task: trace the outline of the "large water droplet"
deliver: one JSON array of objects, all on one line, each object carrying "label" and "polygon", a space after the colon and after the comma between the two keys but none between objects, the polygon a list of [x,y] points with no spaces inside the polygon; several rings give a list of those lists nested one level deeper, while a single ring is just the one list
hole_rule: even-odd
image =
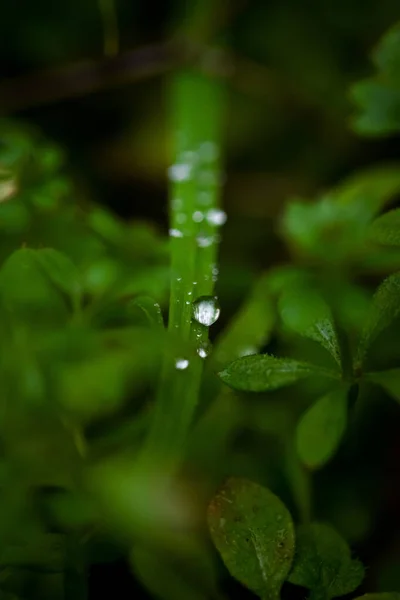
[{"label": "large water droplet", "polygon": [[180,370],[184,370],[189,366],[189,362],[187,359],[179,358],[180,359],[176,359],[175,364],[176,369]]},{"label": "large water droplet", "polygon": [[210,326],[216,322],[219,317],[220,313],[220,307],[217,298],[212,296],[200,296],[193,304],[193,315],[195,320],[201,324],[206,326]]}]

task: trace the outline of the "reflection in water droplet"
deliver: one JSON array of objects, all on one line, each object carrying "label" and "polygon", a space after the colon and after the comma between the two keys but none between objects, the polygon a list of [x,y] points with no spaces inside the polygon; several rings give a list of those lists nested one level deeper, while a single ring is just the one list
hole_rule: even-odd
[{"label": "reflection in water droplet", "polygon": [[170,228],[172,229],[169,229],[169,234],[171,237],[178,238],[182,238],[183,236],[183,235],[182,231],[179,230],[174,228]]},{"label": "reflection in water droplet", "polygon": [[189,365],[189,361],[186,359],[180,358],[175,361],[175,365],[176,369],[181,370],[185,370]]},{"label": "reflection in water droplet", "polygon": [[226,213],[223,210],[214,208],[208,211],[206,216],[207,220],[210,225],[219,226],[221,226],[226,223],[227,217]]},{"label": "reflection in water droplet", "polygon": [[220,309],[218,301],[216,297],[210,296],[200,296],[193,304],[193,315],[195,320],[201,324],[206,326],[210,326],[216,322],[219,317],[220,313]]}]

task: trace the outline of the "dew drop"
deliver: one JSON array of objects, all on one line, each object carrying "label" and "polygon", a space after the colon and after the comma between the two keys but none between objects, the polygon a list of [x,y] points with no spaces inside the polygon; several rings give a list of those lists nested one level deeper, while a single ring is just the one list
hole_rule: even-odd
[{"label": "dew drop", "polygon": [[193,221],[197,223],[198,223],[202,222],[204,218],[204,214],[200,211],[195,211],[192,216]]},{"label": "dew drop", "polygon": [[199,149],[199,153],[202,159],[207,162],[211,162],[217,160],[219,153],[219,149],[216,143],[212,141],[206,141],[201,144]]},{"label": "dew drop", "polygon": [[215,239],[214,236],[210,236],[200,235],[197,238],[197,245],[201,248],[205,248],[211,246],[214,242]]},{"label": "dew drop", "polygon": [[177,211],[181,210],[183,206],[183,202],[181,198],[174,198],[172,201],[172,208]]},{"label": "dew drop", "polygon": [[211,203],[212,201],[212,196],[209,192],[205,191],[201,191],[203,192],[199,192],[198,197],[198,202],[201,204],[206,205]]},{"label": "dew drop", "polygon": [[200,296],[193,304],[193,315],[195,320],[199,323],[206,326],[210,326],[216,322],[219,317],[220,313],[220,309],[218,301],[216,297],[210,296]]},{"label": "dew drop", "polygon": [[176,217],[176,219],[177,223],[182,224],[187,220],[186,214],[184,213],[179,213]]},{"label": "dew drop", "polygon": [[187,163],[176,163],[178,164],[171,165],[168,169],[168,176],[171,181],[186,181],[190,179],[192,170],[191,165]]},{"label": "dew drop", "polygon": [[197,353],[199,357],[203,359],[207,358],[211,351],[211,343],[207,341],[201,343],[197,349]]},{"label": "dew drop", "polygon": [[175,361],[175,365],[176,369],[181,370],[185,370],[189,365],[189,361],[186,359],[180,358]]},{"label": "dew drop", "polygon": [[225,223],[227,219],[227,215],[226,214],[223,210],[214,208],[209,210],[208,211],[206,217],[209,224],[212,225],[217,226],[221,226]]},{"label": "dew drop", "polygon": [[182,238],[183,236],[183,232],[178,229],[172,228],[170,230],[169,228],[169,233],[170,237],[178,238]]}]

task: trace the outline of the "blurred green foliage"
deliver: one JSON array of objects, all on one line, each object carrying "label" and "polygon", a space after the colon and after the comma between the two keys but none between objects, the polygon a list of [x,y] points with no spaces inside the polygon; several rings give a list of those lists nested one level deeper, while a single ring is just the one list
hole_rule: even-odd
[{"label": "blurred green foliage", "polygon": [[[350,555],[349,542],[367,567],[362,591],[366,600],[397,600],[399,586],[398,449],[400,366],[398,193],[400,189],[397,139],[376,145],[358,140],[348,126],[348,118],[358,110],[353,126],[365,136],[395,136],[399,129],[399,43],[398,8],[393,1],[359,3],[310,1],[303,5],[256,2],[244,7],[197,3],[178,32],[205,45],[195,66],[217,71],[208,88],[190,82],[173,106],[163,107],[158,79],[131,86],[140,72],[169,73],[167,44],[154,45],[175,15],[151,14],[141,2],[68,2],[52,11],[48,0],[8,6],[0,25],[1,68],[6,80],[0,83],[0,209],[0,384],[0,598],[85,600],[88,566],[126,558],[142,593],[163,600],[219,600],[223,595],[246,597],[244,588],[232,586],[210,543],[206,526],[206,506],[213,540],[231,574],[260,596],[301,595],[305,586],[319,600],[355,592],[364,576],[361,562]],[[185,280],[180,289],[193,290],[192,249],[203,222],[193,218],[188,246],[179,254],[179,239],[168,239],[164,180],[170,134],[165,127],[166,110],[172,111],[194,145],[215,135],[212,103],[220,75],[229,81],[225,138],[227,173],[224,202],[229,218],[222,240],[220,266],[215,263],[215,247],[195,264],[210,294],[215,282],[223,311],[202,362],[195,337],[166,329],[176,305],[168,305],[171,254],[179,260]],[[166,408],[164,446],[179,444],[184,430],[182,465],[172,481],[161,463],[138,463],[160,399],[160,381]],[[186,359],[197,368],[164,378],[165,357]],[[367,52],[389,25],[373,56],[376,74],[355,84],[368,74]],[[128,65],[117,90],[112,75],[122,64]],[[207,339],[208,334],[190,321],[191,308],[186,308],[190,330]],[[170,224],[180,225],[172,202]],[[227,476],[230,483],[210,501]],[[51,67],[56,71],[47,75],[34,72]],[[215,51],[214,42],[224,42],[223,51]],[[185,194],[184,184],[173,188]]]}]

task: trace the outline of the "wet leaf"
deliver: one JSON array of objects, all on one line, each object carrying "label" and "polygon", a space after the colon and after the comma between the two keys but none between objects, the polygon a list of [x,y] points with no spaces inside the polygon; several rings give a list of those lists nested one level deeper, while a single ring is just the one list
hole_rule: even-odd
[{"label": "wet leaf", "polygon": [[300,458],[306,466],[313,469],[322,467],[335,453],[340,443],[345,431],[347,422],[347,401],[348,387],[340,389],[333,390],[315,402],[302,416],[297,426],[296,439],[297,450]]},{"label": "wet leaf", "polygon": [[303,281],[293,285],[282,293],[279,300],[279,309],[281,317],[286,327],[299,334],[320,343],[329,353],[340,367],[341,365],[341,352],[338,337],[330,308],[318,291],[312,288],[309,283]]},{"label": "wet leaf", "polygon": [[300,525],[296,530],[296,552],[292,569],[288,578],[288,582],[310,589],[315,597],[332,598],[344,595],[353,592],[362,582],[364,575],[364,568],[361,562],[351,557],[350,549],[346,541],[329,525],[322,523],[313,523],[309,525]]},{"label": "wet leaf", "polygon": [[373,298],[366,324],[359,343],[357,354],[356,366],[360,367],[365,359],[368,349],[381,332],[389,326],[396,318],[400,313],[400,273],[395,273],[384,280],[377,290]]},{"label": "wet leaf", "polygon": [[266,488],[244,479],[233,479],[228,480],[212,500],[208,509],[208,523],[213,541],[231,575],[262,598],[278,599],[282,584],[287,577],[292,563],[294,551],[294,528],[290,514],[279,498]]},{"label": "wet leaf", "polygon": [[339,376],[334,371],[330,371],[305,362],[301,362],[291,359],[281,359],[268,355],[264,354],[243,357],[231,363],[226,369],[219,373],[220,377],[225,384],[237,390],[257,392],[271,391],[297,382],[311,376],[321,376],[335,379]]}]

